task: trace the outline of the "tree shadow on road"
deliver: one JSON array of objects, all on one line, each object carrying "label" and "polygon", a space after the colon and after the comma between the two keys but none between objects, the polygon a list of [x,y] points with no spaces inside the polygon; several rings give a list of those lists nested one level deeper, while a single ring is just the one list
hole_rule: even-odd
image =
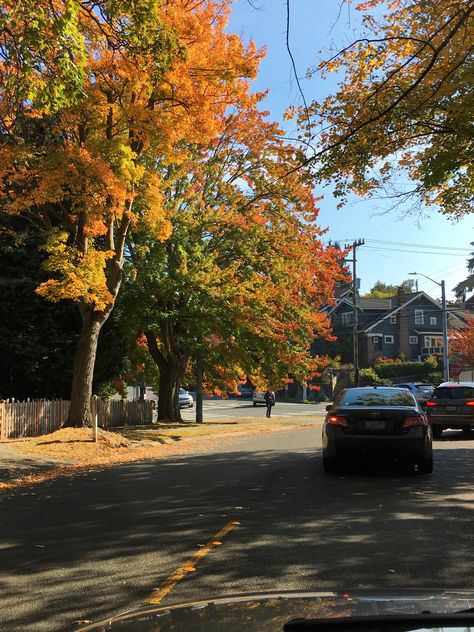
[{"label": "tree shadow on road", "polygon": [[472,450],[465,448],[435,449],[435,470],[433,476],[406,476],[392,470],[353,471],[337,477],[323,474],[318,451],[310,447],[303,451],[264,449],[256,452],[234,451],[125,465],[80,476],[68,477],[13,491],[2,502],[0,521],[0,549],[2,609],[0,628],[25,631],[62,630],[76,618],[97,619],[144,603],[152,590],[232,519],[241,523],[167,598],[169,602],[267,590],[315,590],[369,588],[470,588],[473,583],[472,524],[474,508]]}]

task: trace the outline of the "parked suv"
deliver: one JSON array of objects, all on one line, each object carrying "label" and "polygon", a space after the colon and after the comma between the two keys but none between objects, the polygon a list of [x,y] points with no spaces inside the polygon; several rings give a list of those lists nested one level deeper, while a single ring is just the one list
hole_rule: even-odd
[{"label": "parked suv", "polygon": [[421,404],[425,404],[430,398],[433,392],[434,387],[428,384],[420,383],[415,383],[410,382],[406,383],[402,383],[393,385],[398,388],[405,388],[409,390],[415,397],[417,401]]},{"label": "parked suv", "polygon": [[474,429],[474,382],[446,382],[439,385],[434,391],[430,399],[426,404],[426,409],[432,428],[434,438],[439,438],[443,430],[448,428],[457,429],[462,429],[466,434]]}]

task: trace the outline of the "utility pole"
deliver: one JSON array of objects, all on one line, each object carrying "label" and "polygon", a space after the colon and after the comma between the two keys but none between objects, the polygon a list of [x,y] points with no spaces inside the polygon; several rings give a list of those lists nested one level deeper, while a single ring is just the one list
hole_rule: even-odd
[{"label": "utility pole", "polygon": [[196,352],[196,423],[203,423],[203,391],[202,387],[203,367],[203,360],[202,337],[199,337]]},{"label": "utility pole", "polygon": [[420,275],[438,285],[441,289],[442,322],[443,348],[443,371],[444,381],[449,381],[450,372],[449,369],[449,355],[448,326],[446,302],[445,282],[443,279],[439,282],[422,273],[413,272],[407,274],[414,275]]},{"label": "utility pole", "polygon": [[364,245],[365,241],[362,239],[358,239],[351,244],[352,251],[353,255],[352,259],[345,259],[353,264],[352,276],[353,310],[353,352],[354,378],[355,386],[358,387],[360,382],[359,377],[359,354],[358,331],[357,290],[356,262],[357,259],[356,252],[357,247]]},{"label": "utility pole", "polygon": [[449,381],[450,377],[449,363],[448,332],[447,312],[446,307],[446,302],[445,281],[442,279],[441,284],[442,302],[442,320],[443,342],[443,367],[444,381]]}]

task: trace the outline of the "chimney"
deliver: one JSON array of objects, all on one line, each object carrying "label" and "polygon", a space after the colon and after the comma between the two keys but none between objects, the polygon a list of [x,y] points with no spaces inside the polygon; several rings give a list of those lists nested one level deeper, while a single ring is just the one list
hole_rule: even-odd
[{"label": "chimney", "polygon": [[406,296],[402,288],[403,287],[398,287],[397,290],[396,301],[396,305],[398,306],[402,304],[406,300]]}]

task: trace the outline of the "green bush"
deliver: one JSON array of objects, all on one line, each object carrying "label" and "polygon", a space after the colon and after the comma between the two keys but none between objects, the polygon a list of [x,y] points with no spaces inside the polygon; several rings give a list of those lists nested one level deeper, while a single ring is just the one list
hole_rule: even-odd
[{"label": "green bush", "polygon": [[370,367],[368,368],[364,368],[360,369],[359,376],[361,384],[373,384],[375,385],[379,383],[379,377],[374,369]]},{"label": "green bush", "polygon": [[441,383],[444,382],[444,377],[443,373],[439,371],[434,371],[436,372],[432,372],[427,375],[427,379],[429,383],[436,387],[437,386]]},{"label": "green bush", "polygon": [[429,373],[433,370],[431,363],[423,362],[398,362],[394,363],[374,364],[374,370],[379,378],[393,378],[407,376],[414,376],[427,377]]}]

